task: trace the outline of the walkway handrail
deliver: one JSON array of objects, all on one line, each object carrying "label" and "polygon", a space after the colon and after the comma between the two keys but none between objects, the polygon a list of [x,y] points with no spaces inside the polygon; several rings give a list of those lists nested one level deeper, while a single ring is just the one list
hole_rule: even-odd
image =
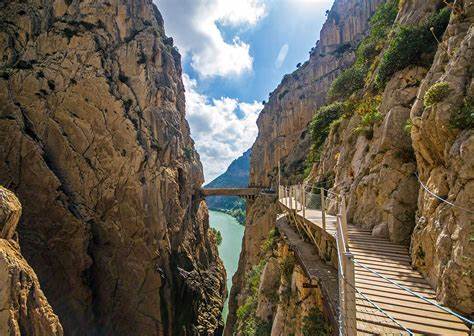
[{"label": "walkway handrail", "polygon": [[403,290],[413,295],[430,304],[435,306],[444,311],[455,316],[465,322],[471,325],[471,328],[474,323],[473,321],[461,315],[456,313],[450,309],[446,307],[442,306],[435,302],[433,302],[427,298],[417,293],[402,285],[401,285],[394,281],[377,272],[373,270],[361,263],[356,260],[355,259],[355,263],[361,267],[381,278],[382,278],[387,281]]}]

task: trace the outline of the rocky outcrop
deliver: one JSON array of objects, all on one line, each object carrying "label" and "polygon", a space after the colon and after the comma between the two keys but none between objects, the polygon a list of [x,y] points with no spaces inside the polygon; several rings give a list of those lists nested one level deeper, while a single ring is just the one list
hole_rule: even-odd
[{"label": "rocky outcrop", "polygon": [[379,108],[381,120],[374,125],[372,130],[373,134],[369,138],[364,134],[358,134],[353,131],[360,124],[361,116],[356,114],[349,119],[343,120],[339,126],[332,129],[323,150],[320,163],[313,168],[317,175],[317,179],[322,180],[327,176],[333,176],[334,191],[345,194],[348,200],[348,217],[350,222],[372,230],[375,235],[387,237],[396,242],[409,244],[410,236],[414,226],[418,184],[415,177],[416,165],[409,134],[404,129],[410,114],[410,109],[416,97],[419,83],[427,72],[423,68],[415,67],[400,72],[389,81],[381,97],[381,104]]},{"label": "rocky outcrop", "polygon": [[190,137],[185,115],[184,89],[181,80],[180,58],[171,38],[165,36],[162,17],[150,0],[118,1],[49,1],[11,1],[0,4],[0,54],[0,182],[16,192],[24,207],[22,220],[18,227],[22,252],[37,273],[45,293],[68,334],[154,335],[213,335],[221,328],[220,316],[225,288],[223,266],[209,237],[206,206],[195,192],[203,182],[202,168]]},{"label": "rocky outcrop", "polygon": [[[419,190],[416,225],[413,235],[411,249],[413,263],[428,279],[437,290],[438,297],[447,304],[466,314],[474,315],[473,294],[474,290],[472,281],[474,249],[472,241],[474,217],[474,135],[473,127],[474,85],[473,79],[474,39],[474,4],[468,1],[458,1],[455,5],[452,17],[429,72],[421,84],[417,99],[411,110],[411,118],[413,125],[411,135],[416,156],[419,178],[422,185]],[[427,92],[437,83],[442,83],[448,87],[449,94],[438,98],[434,104],[428,106]],[[434,197],[433,193],[446,200],[446,202]]]},{"label": "rocky outcrop", "polygon": [[261,246],[269,236],[270,232],[275,226],[276,217],[278,210],[274,200],[261,196],[253,200],[247,200],[247,212],[245,229],[239,261],[238,268],[233,278],[229,299],[229,313],[226,323],[224,335],[233,335],[236,319],[237,309],[243,305],[248,295],[244,290],[247,281],[246,275],[263,257],[265,253],[262,251]]},{"label": "rocky outcrop", "polygon": [[35,273],[21,254],[18,244],[15,240],[11,239],[21,214],[21,205],[15,195],[0,185],[0,224],[3,230],[0,239],[0,334],[7,336],[33,335],[62,336],[63,330],[58,318],[53,311],[42,291],[39,282]]}]

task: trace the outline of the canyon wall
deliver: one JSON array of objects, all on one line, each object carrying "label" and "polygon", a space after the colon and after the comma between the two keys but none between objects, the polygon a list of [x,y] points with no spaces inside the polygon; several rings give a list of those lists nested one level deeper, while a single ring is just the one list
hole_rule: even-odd
[{"label": "canyon wall", "polygon": [[53,311],[42,291],[36,275],[22,255],[17,240],[16,228],[21,215],[22,207],[16,196],[6,188],[0,186],[0,307],[0,334],[5,336],[40,335],[63,336],[63,330],[58,318]]},{"label": "canyon wall", "polygon": [[[413,266],[422,272],[436,289],[438,299],[452,308],[466,314],[472,314],[472,258],[474,251],[471,243],[473,216],[473,116],[472,51],[473,3],[468,1],[457,1],[448,5],[443,1],[340,1],[336,0],[323,27],[320,40],[310,54],[310,59],[291,74],[286,76],[270,97],[258,119],[259,135],[252,149],[250,184],[277,186],[277,162],[281,162],[282,184],[306,183],[318,187],[325,187],[345,196],[348,207],[348,218],[351,223],[372,230],[373,235],[385,237],[392,241],[410,246]],[[244,241],[264,242],[275,223],[277,212],[275,208],[258,200],[248,207],[248,218]],[[234,278],[230,309],[235,315],[248,299],[248,276],[264,257],[260,250],[249,251],[243,248],[238,272]],[[232,329],[245,336],[235,320],[229,317],[225,335]],[[344,80],[351,86],[337,95],[330,91]],[[368,19],[376,7],[380,9],[369,24]],[[252,225],[261,225],[258,230]]]},{"label": "canyon wall", "polygon": [[23,205],[23,216],[18,228],[22,253],[36,272],[45,294],[68,335],[100,334],[181,335],[215,335],[222,326],[220,317],[225,289],[225,273],[214,242],[209,234],[207,207],[196,191],[203,182],[202,168],[185,119],[185,101],[181,73],[181,60],[171,38],[165,35],[162,17],[151,0],[107,1],[32,0],[1,2],[0,10],[0,73],[0,183],[15,191]]},{"label": "canyon wall", "polygon": [[[411,252],[414,265],[421,270],[436,289],[440,299],[448,305],[472,316],[474,312],[473,296],[474,252],[473,242],[474,204],[474,84],[473,80],[474,66],[474,3],[467,1],[458,1],[448,27],[427,75],[421,83],[417,98],[410,112],[413,125],[411,132],[418,170],[419,179],[423,184],[419,189],[415,227],[412,238]],[[433,92],[435,82],[447,85],[449,93],[435,104],[426,107],[427,91]],[[441,196],[446,202],[436,198],[431,193]]]}]

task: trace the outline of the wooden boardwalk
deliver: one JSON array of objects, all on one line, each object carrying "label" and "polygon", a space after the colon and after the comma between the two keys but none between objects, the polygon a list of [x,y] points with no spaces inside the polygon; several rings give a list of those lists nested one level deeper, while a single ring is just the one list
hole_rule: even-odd
[{"label": "wooden boardwalk", "polygon": [[[355,288],[366,297],[362,298],[359,294],[356,301],[357,334],[364,335],[398,335],[405,332],[370,303],[367,298],[405,327],[417,334],[428,335],[470,335],[470,330],[459,318],[443,310],[435,305],[430,304],[384,279],[385,277],[436,303],[434,290],[418,271],[411,268],[409,252],[407,247],[393,243],[386,239],[372,236],[371,232],[348,224],[349,248],[355,259]],[[305,209],[305,218],[302,211],[297,211],[286,206],[289,202],[284,199],[280,199],[280,204],[288,210],[293,210],[298,218],[322,230],[322,214],[320,210]],[[326,215],[326,231],[334,237],[336,232],[336,217]]]}]

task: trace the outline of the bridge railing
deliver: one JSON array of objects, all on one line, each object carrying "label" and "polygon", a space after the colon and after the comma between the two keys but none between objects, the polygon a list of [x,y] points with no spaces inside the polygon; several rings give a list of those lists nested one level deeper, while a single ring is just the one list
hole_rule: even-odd
[{"label": "bridge railing", "polygon": [[345,201],[343,196],[327,191],[322,188],[317,189],[300,184],[289,186],[279,186],[279,198],[289,211],[294,211],[306,219],[306,210],[319,210],[321,214],[322,229],[327,230],[327,222],[328,212],[331,207],[337,211],[336,218],[336,237],[338,260],[339,265],[338,270],[339,298],[339,322],[342,334],[351,336],[356,334],[357,330],[356,319],[356,305],[354,259],[349,249],[346,210]]},{"label": "bridge railing", "polygon": [[339,318],[339,334],[353,336],[357,334],[357,323],[358,319],[371,323],[371,330],[375,331],[373,325],[380,325],[380,334],[386,333],[386,327],[391,326],[394,330],[399,330],[398,334],[407,334],[412,335],[413,333],[407,329],[356,288],[355,279],[355,260],[349,246],[349,240],[346,203],[344,194],[338,194],[323,188],[316,188],[300,184],[291,186],[279,186],[278,191],[279,199],[285,206],[290,213],[297,214],[305,218],[315,216],[313,210],[317,210],[316,214],[322,216],[315,218],[321,220],[322,229],[327,232],[335,230],[335,235],[338,260]]}]

